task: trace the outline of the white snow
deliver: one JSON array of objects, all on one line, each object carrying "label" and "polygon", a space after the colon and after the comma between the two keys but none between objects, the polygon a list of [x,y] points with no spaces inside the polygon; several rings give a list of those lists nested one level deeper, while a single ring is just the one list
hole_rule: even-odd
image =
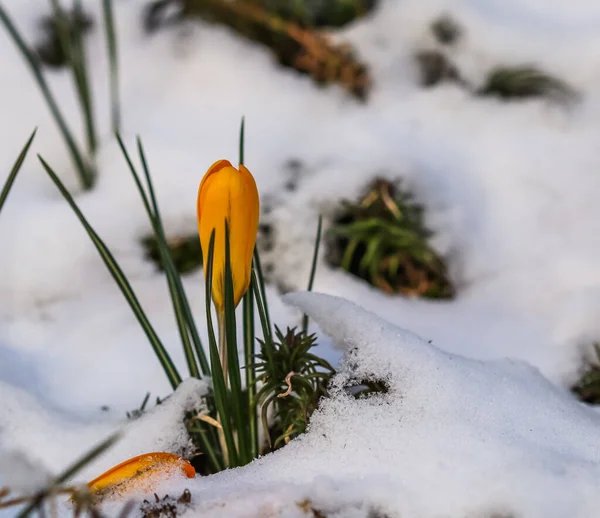
[{"label": "white snow", "polygon": [[[597,440],[600,416],[540,375],[538,369],[514,360],[479,361],[441,351],[412,333],[395,326],[345,300],[322,294],[294,293],[285,298],[311,315],[345,352],[339,373],[334,380],[332,393],[312,419],[310,431],[278,452],[263,457],[246,467],[192,480],[165,481],[158,494],[178,495],[187,487],[192,493],[193,511],[188,516],[303,516],[297,505],[308,499],[327,516],[367,516],[376,509],[386,516],[474,516],[581,517],[594,516],[600,503],[596,488],[600,473],[600,446]],[[343,389],[361,379],[386,380],[389,392],[357,400]]]},{"label": "white snow", "polygon": [[[199,481],[198,495],[210,487],[241,516],[264,505],[292,517],[291,503],[306,496],[344,516],[365,514],[368,502],[416,516],[477,512],[512,512],[526,516],[593,516],[597,481],[596,417],[561,391],[575,381],[594,341],[600,341],[600,204],[600,158],[598,140],[600,125],[600,5],[590,0],[566,3],[555,0],[381,0],[374,13],[333,36],[353,43],[372,74],[374,86],[367,104],[358,103],[336,86],[318,90],[307,77],[278,67],[267,49],[240,39],[230,30],[196,21],[145,35],[140,24],[145,0],[116,1],[124,139],[133,155],[137,133],[143,139],[168,234],[195,233],[195,191],[206,168],[218,158],[237,159],[237,133],[241,116],[246,115],[246,163],[256,177],[264,209],[261,221],[273,225],[273,248],[261,257],[274,268],[268,293],[272,319],[281,327],[299,324],[299,312],[283,305],[279,289],[300,290],[306,287],[318,214],[324,214],[326,229],[340,200],[355,197],[375,175],[401,179],[424,205],[436,248],[447,256],[460,295],[452,302],[432,302],[385,295],[326,264],[322,250],[314,289],[353,301],[387,321],[433,342],[431,347],[401,333],[396,342],[360,340],[372,317],[360,329],[351,321],[364,367],[392,376],[404,397],[353,402],[340,393],[325,405],[306,438],[248,468]],[[124,160],[110,132],[106,51],[98,1],[83,1],[97,22],[87,41],[100,145],[97,158],[99,181],[93,192],[81,193],[69,156],[33,78],[3,29],[0,34],[0,185],[34,126],[40,127],[31,152],[0,217],[0,450],[54,474],[111,430],[151,392],[151,402],[171,391],[147,340],[78,221],[45,175],[35,156],[41,153],[76,195],[78,204],[122,265],[147,313],[184,377],[186,368],[163,276],[144,258],[139,239],[151,230]],[[580,102],[566,106],[539,99],[509,103],[475,96],[451,83],[423,90],[411,54],[435,46],[428,25],[441,14],[450,14],[463,29],[463,37],[446,51],[467,81],[477,86],[495,65],[534,64],[566,81],[581,94]],[[84,143],[83,128],[69,73],[47,70],[47,79],[77,138]],[[41,0],[2,0],[4,5],[31,44],[41,36],[37,21],[51,6]],[[183,280],[204,338],[204,291],[201,271]],[[340,453],[342,441],[368,441],[383,449],[335,464],[327,446]],[[286,162],[295,157],[302,163],[295,191],[283,189],[291,174]],[[405,420],[392,428],[378,405],[386,404]],[[143,449],[159,436],[178,442],[158,421]],[[320,322],[321,328],[339,340],[343,323]],[[340,355],[320,333],[321,352],[331,359]],[[380,426],[362,429],[352,417],[363,413]],[[140,451],[127,441],[109,462]],[[369,351],[374,346],[390,361],[384,366]],[[394,358],[392,346],[410,356]],[[363,486],[358,468],[371,480]],[[408,373],[427,371],[428,380]],[[312,298],[313,310],[325,299]],[[268,479],[280,489],[273,494]]]}]

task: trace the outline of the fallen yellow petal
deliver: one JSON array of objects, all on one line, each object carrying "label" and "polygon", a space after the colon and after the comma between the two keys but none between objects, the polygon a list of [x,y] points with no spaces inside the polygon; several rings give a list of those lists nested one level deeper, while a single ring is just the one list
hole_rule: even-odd
[{"label": "fallen yellow petal", "polygon": [[189,478],[194,478],[196,474],[195,470],[189,462],[176,455],[162,452],[154,452],[137,456],[115,466],[87,484],[92,495],[98,495],[112,490],[127,491],[135,489],[146,489],[150,490],[157,481],[153,478],[162,475],[167,476],[178,471]]}]

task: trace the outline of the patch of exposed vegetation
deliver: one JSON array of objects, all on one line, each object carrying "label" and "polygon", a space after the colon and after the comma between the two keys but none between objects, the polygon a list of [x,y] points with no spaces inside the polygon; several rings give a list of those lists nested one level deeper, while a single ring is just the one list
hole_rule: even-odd
[{"label": "patch of exposed vegetation", "polygon": [[[167,245],[171,254],[175,267],[179,273],[183,274],[190,273],[202,267],[202,255],[199,237],[196,232],[192,235],[176,236],[168,240]],[[161,272],[165,270],[161,257],[159,245],[155,235],[143,237],[141,242],[145,252],[145,257],[153,262]]]},{"label": "patch of exposed vegetation", "polygon": [[507,66],[505,67],[498,67],[490,71],[484,85],[477,91],[478,95],[487,96],[495,96],[504,99],[539,97],[543,96],[562,101],[571,101],[577,98],[576,91],[564,82],[532,66]]},{"label": "patch of exposed vegetation", "polygon": [[[170,17],[171,21],[197,16],[208,22],[226,25],[246,38],[269,47],[280,64],[308,75],[319,85],[339,84],[359,100],[366,100],[371,85],[371,81],[367,66],[360,62],[353,48],[347,44],[336,44],[324,33],[312,25],[300,22],[297,15],[290,15],[296,10],[288,2],[272,0],[273,11],[266,7],[267,0],[263,3],[251,0],[240,0],[233,2],[226,0],[157,0],[148,6],[145,18],[145,26],[149,29],[154,30],[161,25],[160,20],[162,14],[170,7],[174,6],[179,10],[177,14]],[[353,4],[352,12],[358,12],[373,2],[356,0]],[[332,13],[342,13],[347,11],[333,8]],[[348,16],[340,14],[339,22]],[[339,0],[330,0],[328,4],[333,4]],[[289,18],[283,17],[282,12],[288,14]],[[335,4],[341,6],[342,2]]]},{"label": "patch of exposed vegetation", "polygon": [[423,207],[413,202],[411,194],[401,189],[399,185],[383,179],[377,179],[356,203],[345,201],[329,233],[328,259],[331,265],[337,266],[367,281],[387,293],[397,293],[428,298],[445,299],[454,297],[455,290],[448,275],[445,262],[427,242],[432,233],[423,225]]},{"label": "patch of exposed vegetation", "polygon": [[596,405],[600,404],[600,344],[594,344],[594,348],[597,362],[589,364],[577,383],[571,389],[574,394],[582,401],[589,404]]},{"label": "patch of exposed vegetation", "polygon": [[[295,437],[305,432],[310,418],[318,406],[320,399],[328,395],[327,386],[335,371],[327,361],[314,354],[312,350],[316,344],[316,335],[306,335],[303,330],[287,329],[285,333],[275,326],[274,345],[269,349],[261,341],[261,350],[257,358],[257,370],[262,386],[257,395],[257,403],[261,409],[261,417],[270,448],[275,449],[288,443]],[[273,410],[273,425],[269,426],[267,416],[269,410]]]}]

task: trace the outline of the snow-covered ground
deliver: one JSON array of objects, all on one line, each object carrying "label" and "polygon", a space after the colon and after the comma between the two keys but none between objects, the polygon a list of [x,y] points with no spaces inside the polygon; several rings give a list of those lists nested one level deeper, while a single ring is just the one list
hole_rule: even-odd
[{"label": "snow-covered ground", "polygon": [[[306,497],[346,517],[381,505],[390,515],[423,516],[511,513],[521,516],[592,516],[598,505],[593,489],[600,480],[596,435],[600,423],[564,390],[578,377],[583,356],[600,337],[600,146],[600,4],[591,1],[527,0],[382,0],[371,15],[339,33],[339,37],[352,42],[372,72],[374,87],[367,104],[360,104],[336,86],[318,90],[308,78],[276,66],[268,50],[242,40],[229,30],[196,21],[145,35],[141,23],[142,0],[116,0],[124,134],[131,151],[137,133],[142,136],[168,233],[194,233],[196,188],[206,168],[218,158],[237,159],[237,134],[241,114],[246,116],[246,163],[255,176],[266,212],[261,219],[274,227],[274,248],[262,258],[275,266],[268,294],[273,320],[280,326],[299,323],[299,311],[284,305],[275,283],[296,291],[306,286],[318,213],[324,214],[326,227],[339,200],[356,196],[375,174],[402,179],[423,204],[437,249],[446,255],[460,295],[453,302],[431,302],[384,295],[346,274],[319,263],[314,290],[352,300],[400,328],[415,332],[425,340],[418,345],[399,330],[376,331],[384,325],[361,315],[358,328],[348,308],[337,315],[323,299],[298,299],[319,315],[332,314],[319,324],[337,340],[350,337],[377,374],[392,376],[398,388],[385,398],[351,403],[340,393],[325,405],[306,438],[246,468],[194,482],[194,499],[227,498],[236,509],[210,511],[228,516],[251,515],[264,504],[275,510]],[[79,185],[65,148],[31,74],[4,31],[0,29],[0,183],[35,125],[40,128],[32,149],[0,218],[0,448],[24,453],[40,472],[56,472],[111,431],[150,391],[153,398],[169,394],[169,385],[144,335],[81,226],[44,173],[34,154],[41,153],[74,192]],[[185,367],[164,279],[145,258],[138,239],[151,229],[119,148],[110,135],[106,52],[98,1],[83,2],[98,22],[88,41],[96,118],[100,130],[99,181],[93,192],[77,194],[77,202],[122,265],[182,373]],[[430,23],[446,12],[464,29],[459,42],[447,51],[465,79],[478,85],[494,65],[534,64],[566,81],[581,94],[579,102],[566,106],[541,99],[513,102],[476,97],[453,83],[423,90],[412,57],[415,51],[435,47]],[[51,9],[45,0],[2,0],[30,43],[40,38],[39,18]],[[48,70],[48,81],[81,142],[83,129],[69,73]],[[203,315],[204,302],[202,272],[184,278],[195,314]],[[120,451],[89,468],[96,470],[142,452],[125,438]],[[290,158],[303,163],[296,190],[285,190]],[[321,335],[323,354],[335,360],[340,356]],[[510,364],[504,359],[525,360],[553,383],[521,364]],[[158,426],[146,445],[159,447],[152,437],[169,441]]]}]

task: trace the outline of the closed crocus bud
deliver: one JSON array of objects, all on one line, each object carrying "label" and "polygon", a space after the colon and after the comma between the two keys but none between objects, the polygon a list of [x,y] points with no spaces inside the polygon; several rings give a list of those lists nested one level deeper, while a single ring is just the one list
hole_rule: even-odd
[{"label": "closed crocus bud", "polygon": [[219,313],[223,313],[225,297],[224,293],[225,255],[225,220],[228,224],[230,240],[230,262],[233,283],[234,305],[237,306],[250,284],[252,258],[257,235],[260,204],[255,180],[249,170],[241,164],[237,170],[228,160],[219,160],[210,167],[202,179],[198,192],[197,207],[198,226],[204,264],[208,263],[210,238],[214,228],[215,234],[213,262],[212,293],[213,301]]}]

